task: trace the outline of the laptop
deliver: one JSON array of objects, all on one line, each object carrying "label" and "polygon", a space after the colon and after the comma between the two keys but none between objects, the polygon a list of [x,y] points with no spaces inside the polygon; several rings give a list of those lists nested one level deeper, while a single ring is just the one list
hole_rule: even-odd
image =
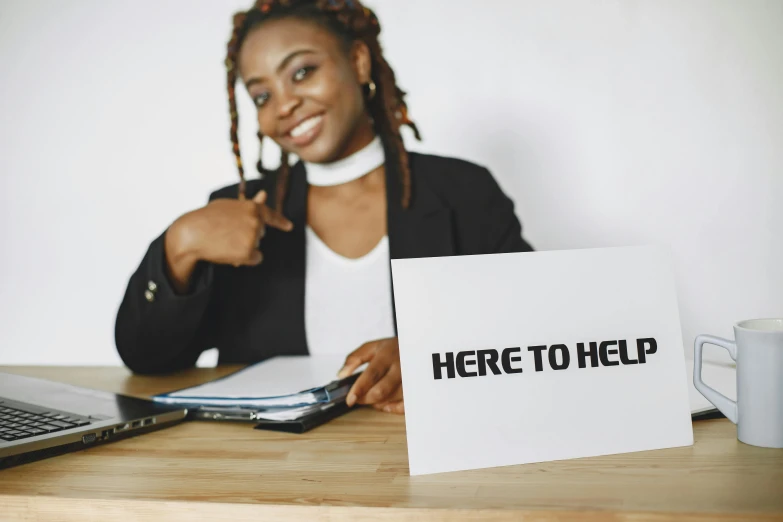
[{"label": "laptop", "polygon": [[6,468],[142,434],[173,425],[185,419],[188,410],[180,406],[165,405],[142,399],[7,373],[0,373],[0,469]]}]

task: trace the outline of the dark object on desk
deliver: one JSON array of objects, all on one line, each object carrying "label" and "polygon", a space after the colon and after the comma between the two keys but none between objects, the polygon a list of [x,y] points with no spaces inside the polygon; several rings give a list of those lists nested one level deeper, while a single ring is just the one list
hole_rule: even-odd
[{"label": "dark object on desk", "polygon": [[96,445],[160,429],[184,420],[188,411],[184,407],[160,405],[147,400],[12,374],[0,373],[0,469],[9,467],[87,448]]},{"label": "dark object on desk", "polygon": [[725,415],[718,410],[714,409],[704,412],[691,415],[693,421],[700,420],[709,420],[716,419],[725,418]]},{"label": "dark object on desk", "polygon": [[323,409],[314,413],[294,420],[284,421],[262,420],[253,429],[277,431],[301,434],[308,431],[350,411],[351,409],[344,400],[329,405]]},{"label": "dark object on desk", "polygon": [[[153,396],[154,401],[164,404],[176,404],[193,410],[226,411],[230,413],[245,412],[277,411],[315,406],[338,401],[346,396],[350,388],[360,375],[359,371],[345,378],[333,380],[330,368],[337,368],[345,362],[342,356],[327,355],[279,356],[247,367],[234,373],[201,385]],[[214,415],[202,417],[214,420],[243,420]]]}]

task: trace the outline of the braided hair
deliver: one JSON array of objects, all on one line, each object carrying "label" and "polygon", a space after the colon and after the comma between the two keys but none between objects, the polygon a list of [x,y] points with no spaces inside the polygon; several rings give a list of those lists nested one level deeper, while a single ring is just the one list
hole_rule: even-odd
[{"label": "braided hair", "polygon": [[[404,99],[406,93],[397,86],[394,72],[383,56],[378,38],[380,31],[378,19],[372,10],[364,6],[357,0],[256,0],[252,8],[245,12],[237,12],[233,18],[233,31],[227,47],[226,65],[228,98],[231,121],[230,137],[240,179],[239,188],[239,199],[245,199],[245,178],[238,140],[238,118],[235,87],[238,76],[237,66],[239,51],[249,32],[270,19],[293,17],[318,23],[343,41],[346,47],[358,40],[367,45],[371,56],[372,81],[375,85],[375,95],[371,95],[366,102],[368,112],[372,119],[375,131],[380,137],[385,150],[392,152],[401,176],[403,208],[408,208],[411,195],[411,184],[408,157],[400,131],[402,125],[408,125],[412,130],[417,140],[422,140],[417,127],[408,117],[407,108]],[[276,208],[281,209],[285,196],[290,170],[288,153],[283,149],[280,165],[276,173]],[[256,169],[263,175],[271,174],[263,166],[260,157]],[[263,135],[259,132],[259,140],[263,140]]]}]

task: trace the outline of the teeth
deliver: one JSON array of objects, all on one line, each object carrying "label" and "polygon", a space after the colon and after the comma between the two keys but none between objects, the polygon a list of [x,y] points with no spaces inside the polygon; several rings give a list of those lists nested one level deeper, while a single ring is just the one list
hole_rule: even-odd
[{"label": "teeth", "polygon": [[293,137],[297,137],[302,135],[310,130],[316,126],[321,120],[321,116],[317,116],[308,119],[303,122],[293,129],[289,134]]}]

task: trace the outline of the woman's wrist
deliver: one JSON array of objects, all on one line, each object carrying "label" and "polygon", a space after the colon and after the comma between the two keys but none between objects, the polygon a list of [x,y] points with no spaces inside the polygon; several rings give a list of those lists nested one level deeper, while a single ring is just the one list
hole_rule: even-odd
[{"label": "woman's wrist", "polygon": [[178,293],[185,293],[189,285],[190,278],[199,260],[197,236],[192,226],[191,215],[185,214],[174,222],[167,231],[165,237],[165,254],[166,262],[171,281]]}]

